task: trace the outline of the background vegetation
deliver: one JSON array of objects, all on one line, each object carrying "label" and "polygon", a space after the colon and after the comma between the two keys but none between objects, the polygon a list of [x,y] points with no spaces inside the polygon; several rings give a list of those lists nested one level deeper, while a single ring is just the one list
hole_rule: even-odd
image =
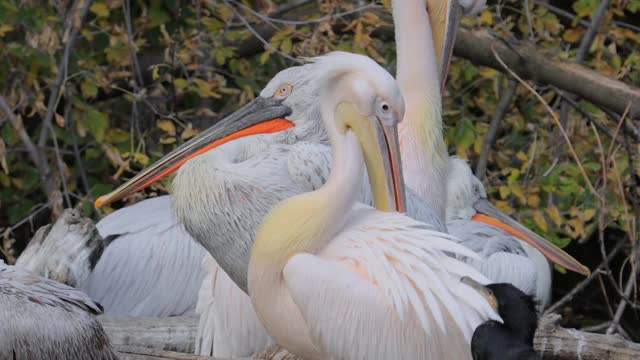
[{"label": "background vegetation", "polygon": [[[336,0],[290,1],[251,0],[133,1],[126,0],[70,1],[0,0],[0,230],[0,258],[12,263],[38,227],[55,219],[65,207],[79,207],[97,219],[102,215],[91,207],[95,197],[108,191],[218,119],[252,99],[277,71],[297,63],[296,57],[318,55],[335,49],[367,54],[395,73],[395,54],[387,1],[379,5],[363,1]],[[640,180],[640,123],[626,114],[606,109],[545,83],[531,83],[565,127],[579,164],[544,103],[502,70],[474,65],[473,59],[453,58],[443,105],[449,151],[469,159],[486,185],[491,200],[499,207],[570,252],[596,272],[587,280],[575,275],[556,276],[555,298],[580,292],[581,296],[569,303],[571,295],[556,305],[569,321],[598,330],[617,331],[636,340],[640,339],[636,298]],[[528,1],[489,1],[488,9],[463,21],[465,28],[488,32],[505,43],[530,44],[558,58],[577,63],[632,86],[640,86],[640,0],[598,0]],[[167,180],[115,206],[120,207],[167,191]]]}]

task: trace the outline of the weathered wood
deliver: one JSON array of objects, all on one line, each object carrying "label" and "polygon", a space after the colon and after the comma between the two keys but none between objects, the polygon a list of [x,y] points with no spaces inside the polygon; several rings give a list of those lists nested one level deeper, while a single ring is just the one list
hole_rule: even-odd
[{"label": "weathered wood", "polygon": [[569,329],[563,328],[558,325],[559,315],[555,314],[551,314],[542,319],[538,328],[534,343],[535,349],[542,355],[543,359],[566,360],[573,360],[577,359],[586,360],[623,360],[640,359],[640,344],[627,341],[617,335],[607,335],[583,332],[575,329]]},{"label": "weathered wood", "polygon": [[[573,329],[562,328],[558,324],[559,315],[553,314],[542,319],[534,341],[534,347],[545,359],[562,360],[599,360],[603,359],[618,360],[640,359],[640,344],[629,342],[615,335],[607,335],[583,332]],[[158,349],[177,349],[182,352],[192,353],[197,326],[197,319],[193,317],[147,318],[110,318],[106,316],[99,316],[101,321],[115,346],[128,345],[150,347]],[[129,359],[147,359],[145,358],[125,358]],[[273,355],[279,351],[271,351]]]},{"label": "weathered wood", "polygon": [[620,114],[624,113],[626,108],[630,106],[628,116],[634,118],[640,116],[640,89],[604,75],[584,66],[565,61],[552,54],[526,42],[508,44],[484,31],[472,31],[460,28],[454,48],[454,55],[466,58],[478,65],[490,66],[504,73],[505,70],[492,52],[495,51],[508,67],[521,77],[548,84],[577,95],[593,103],[610,109]]},{"label": "weathered wood", "polygon": [[152,317],[114,317],[101,314],[98,318],[113,344],[119,346],[134,346],[186,353],[194,353],[195,349],[195,342],[198,326],[198,319],[194,317],[183,316],[158,318]]},{"label": "weathered wood", "polygon": [[93,269],[108,244],[99,234],[93,221],[78,210],[72,209],[66,209],[53,225],[47,225],[40,228],[36,233],[18,259],[15,266],[32,272],[36,274],[65,284],[74,287],[78,284],[83,283]]},{"label": "weathered wood", "polygon": [[177,352],[154,349],[143,347],[120,345],[115,346],[115,348],[118,353],[120,360],[215,360],[222,360],[222,359],[205,356],[201,356]]}]

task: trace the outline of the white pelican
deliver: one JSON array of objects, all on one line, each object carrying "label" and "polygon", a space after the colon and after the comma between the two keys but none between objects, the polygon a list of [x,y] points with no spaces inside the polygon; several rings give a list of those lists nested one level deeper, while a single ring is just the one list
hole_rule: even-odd
[{"label": "white pelican", "polygon": [[[327,139],[319,124],[303,122],[318,117],[319,111],[313,105],[313,99],[317,94],[310,68],[290,68],[278,74],[260,94],[266,98],[271,97],[282,84],[293,85],[295,92],[286,101],[295,112],[286,117],[303,125],[279,135],[272,135],[227,145],[190,163],[180,171],[174,182],[174,197],[179,194],[178,212],[190,233],[207,247],[214,255],[231,246],[235,258],[223,259],[223,268],[230,269],[234,280],[244,281],[242,275],[238,276],[244,269],[246,256],[254,230],[242,232],[241,230],[254,229],[258,221],[277,201],[301,191],[313,190],[324,182],[329,156],[325,147],[307,143],[287,144],[294,141],[308,140],[323,143]],[[202,340],[207,351],[199,353],[211,353],[217,356],[235,356],[246,355],[264,346],[263,337],[250,336],[254,339],[263,339],[251,349],[238,353],[228,349],[242,349],[253,340],[237,340],[260,331],[259,326],[250,329],[240,326],[251,322],[252,311],[247,309],[246,314],[239,317],[239,322],[224,309],[231,305],[224,299],[231,299],[234,309],[248,306],[248,298],[242,301],[243,295],[236,292],[222,272],[210,262],[210,277],[206,281],[217,284],[203,287],[203,298],[207,298],[207,292],[228,289],[209,298],[208,303],[203,303],[201,325],[210,338]],[[416,111],[404,134],[411,134],[411,127],[425,132],[425,116],[441,128],[439,116],[439,91],[436,86],[430,99],[438,106],[429,110],[438,115],[435,119],[427,114]],[[149,181],[134,180],[134,186],[126,184],[102,200],[109,201],[126,195],[176,167],[165,169],[161,166],[144,175]],[[400,47],[406,49],[416,45],[406,42],[399,44],[399,68],[415,70],[420,63],[402,62]],[[198,183],[201,178],[208,178],[212,188],[205,191]],[[257,204],[247,204],[246,197],[260,195],[262,201]],[[424,144],[414,141],[401,142],[405,153],[409,143],[420,149]],[[250,108],[243,108],[237,118],[255,115]],[[424,79],[425,71],[418,67],[414,79]],[[444,189],[440,192],[433,192],[433,199],[446,198]],[[440,168],[447,165],[444,151],[444,160],[434,158]],[[430,86],[429,80],[417,82],[418,95],[421,86]],[[421,163],[415,174],[421,174],[420,170],[428,171],[429,167]],[[264,107],[267,100],[258,98],[259,103],[250,106]],[[241,236],[244,241],[234,244],[230,237]],[[438,134],[428,127],[427,140]],[[274,194],[269,184],[276,185],[281,189]],[[206,214],[204,210],[215,207],[217,212]],[[232,344],[227,346],[224,340],[230,334]],[[222,346],[227,349],[217,353],[216,346]],[[428,48],[417,46],[418,54]],[[289,159],[285,156],[274,158],[278,154],[288,153]],[[414,15],[420,16],[424,11],[412,11]],[[285,194],[281,190],[289,191],[294,186],[299,188]],[[415,96],[411,99],[425,99],[427,96]],[[437,78],[437,71],[434,70],[431,78]],[[413,110],[417,101],[409,102]],[[441,133],[436,137],[442,145]],[[410,205],[408,213],[415,217]],[[416,29],[403,32],[415,34]],[[211,327],[225,329],[215,332]],[[417,109],[423,109],[421,100]],[[416,36],[420,38],[422,32],[418,31]],[[273,145],[281,142],[287,145]],[[426,184],[430,181],[417,181]],[[435,175],[442,180],[441,174]],[[417,19],[427,24],[426,20]]]},{"label": "white pelican", "polygon": [[[456,359],[470,358],[469,342],[472,331],[481,321],[497,317],[483,297],[457,280],[464,275],[484,280],[474,269],[446,254],[475,257],[474,253],[450,240],[447,234],[435,231],[433,227],[398,213],[376,211],[364,205],[355,205],[363,180],[362,162],[366,162],[376,207],[386,210],[404,209],[404,193],[394,129],[404,109],[402,98],[392,77],[370,59],[362,56],[343,53],[334,53],[319,58],[304,69],[323,75],[316,80],[325,86],[319,110],[334,148],[332,171],[324,185],[315,191],[286,200],[269,212],[258,230],[251,257],[249,276],[249,293],[262,322],[280,345],[305,358],[442,358],[453,355]],[[267,131],[281,131],[297,123],[282,119],[270,120],[295,88],[291,86],[282,94],[281,88],[275,92],[280,101],[272,105],[269,117],[246,115],[233,122],[223,121],[168,156],[118,193],[108,195],[106,201],[120,196],[129,189],[135,189],[183,163],[185,159],[234,138]],[[203,172],[207,163],[200,163]]]},{"label": "white pelican", "polygon": [[[195,243],[177,221],[171,208],[169,195],[143,201],[110,214],[94,225],[90,219],[82,217],[74,210],[66,210],[48,231],[51,236],[35,236],[16,262],[16,266],[77,288],[102,305],[106,314],[113,315],[146,316],[170,316],[194,313],[198,292],[205,273],[199,265],[206,252],[199,244]],[[104,241],[97,241],[96,230]]]},{"label": "white pelican", "polygon": [[95,315],[102,313],[101,307],[82,292],[52,280],[44,278],[5,264],[0,259],[0,359],[79,359],[102,360],[118,359],[111,348],[109,340]]},{"label": "white pelican", "polygon": [[[96,206],[119,199],[146,186],[183,164],[173,181],[172,200],[178,217],[189,234],[209,251],[224,271],[220,271],[209,259],[210,272],[201,290],[203,300],[200,306],[201,318],[201,338],[196,345],[200,354],[212,354],[218,357],[247,356],[265,349],[271,342],[257,319],[247,296],[230,283],[230,279],[246,291],[247,270],[250,250],[258,224],[271,208],[280,201],[300,193],[315,190],[324,183],[329,171],[331,155],[328,139],[321,120],[318,100],[318,80],[325,76],[312,64],[282,70],[273,78],[256,99],[220,122],[236,126],[254,118],[273,119],[285,117],[297,125],[280,133],[242,138],[207,152],[205,148],[193,153],[179,148],[111,193],[97,200]],[[433,224],[439,230],[446,230],[441,220],[413,192],[408,192],[407,213],[418,220]],[[365,187],[359,199],[370,204],[372,200],[369,189]],[[278,130],[283,121],[274,120],[267,124],[275,127],[267,131]],[[180,163],[169,166],[167,161],[181,155]],[[194,138],[189,144],[203,140],[204,134]],[[202,155],[186,163],[187,158],[197,154]]]},{"label": "white pelican", "polygon": [[[443,141],[440,92],[445,73],[438,74],[436,59],[441,62],[440,69],[446,69],[449,50],[441,50],[439,56],[434,53],[433,41],[442,49],[450,49],[454,39],[455,29],[439,30],[432,33],[429,18],[424,10],[424,0],[393,1],[393,15],[395,28],[398,69],[397,79],[406,101],[407,112],[399,127],[402,162],[407,186],[412,189],[441,216],[452,212],[448,207],[460,205],[447,203],[447,198],[468,200],[465,186],[471,182],[482,185],[472,174],[466,163],[454,160],[452,165]],[[544,256],[572,271],[588,275],[588,270],[573,258],[496,209],[486,200],[474,208],[478,216],[462,219],[457,217],[451,225],[446,218],[449,232],[462,240],[462,244],[478,252],[483,260],[471,263],[490,279],[497,274],[501,274],[499,280],[513,284],[535,296],[542,306],[549,303],[551,292],[551,274],[549,265]],[[456,3],[451,1],[438,4],[429,3],[431,9],[440,6],[439,13],[444,15],[435,19],[452,19],[448,26],[455,26]],[[475,4],[465,4],[477,8],[484,6],[484,1],[475,1]],[[466,205],[471,208],[475,201]]]}]

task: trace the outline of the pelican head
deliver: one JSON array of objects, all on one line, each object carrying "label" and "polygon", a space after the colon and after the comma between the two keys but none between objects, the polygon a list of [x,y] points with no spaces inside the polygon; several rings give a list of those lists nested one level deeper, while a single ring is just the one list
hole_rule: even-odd
[{"label": "pelican head", "polygon": [[[375,86],[370,89],[383,90],[389,93],[378,101],[385,101],[387,106],[392,105],[394,111],[404,113],[404,103],[393,78],[383,70],[372,60],[364,56],[340,52],[334,52],[321,57],[310,59],[310,64],[286,69],[277,74],[261,92],[258,97],[189,141],[171,152],[112,192],[97,199],[95,206],[100,207],[121,199],[148,186],[175,171],[191,159],[232,140],[252,135],[273,134],[277,136],[273,141],[292,143],[299,140],[327,142],[326,131],[320,119],[320,107],[317,101],[321,85],[326,83],[326,79],[373,70],[386,74],[375,81],[359,81],[360,91],[366,91],[368,86]],[[368,104],[356,104],[358,109],[364,109]],[[395,138],[391,133],[388,138]]]},{"label": "pelican head", "polygon": [[486,223],[499,228],[531,245],[552,262],[572,271],[585,275],[590,273],[589,269],[565,252],[505,214],[488,201],[485,189],[479,179],[473,175],[469,166],[463,158],[451,157],[448,165],[449,177],[452,181],[447,185],[447,221],[464,220],[472,220]]},{"label": "pelican head", "polygon": [[312,60],[320,73],[325,74],[320,91],[322,117],[329,135],[333,140],[335,154],[336,137],[345,136],[348,131],[352,131],[359,140],[366,165],[375,205],[379,210],[404,212],[405,194],[402,176],[397,126],[404,115],[404,101],[397,84],[391,75],[371,59],[365,56],[340,52],[336,52]]}]

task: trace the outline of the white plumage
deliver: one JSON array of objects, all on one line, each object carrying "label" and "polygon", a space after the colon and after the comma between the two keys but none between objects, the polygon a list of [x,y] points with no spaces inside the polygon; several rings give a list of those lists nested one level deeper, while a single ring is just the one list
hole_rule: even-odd
[{"label": "white plumage", "polygon": [[450,233],[458,238],[462,244],[480,255],[481,259],[469,262],[494,282],[505,282],[513,284],[522,291],[535,297],[539,304],[543,308],[548,305],[551,299],[551,267],[544,255],[527,243],[497,227],[470,219],[478,213],[473,205],[479,201],[487,199],[486,192],[481,182],[475,177],[466,161],[460,158],[452,157],[449,161],[449,180],[447,194],[447,227]]}]

